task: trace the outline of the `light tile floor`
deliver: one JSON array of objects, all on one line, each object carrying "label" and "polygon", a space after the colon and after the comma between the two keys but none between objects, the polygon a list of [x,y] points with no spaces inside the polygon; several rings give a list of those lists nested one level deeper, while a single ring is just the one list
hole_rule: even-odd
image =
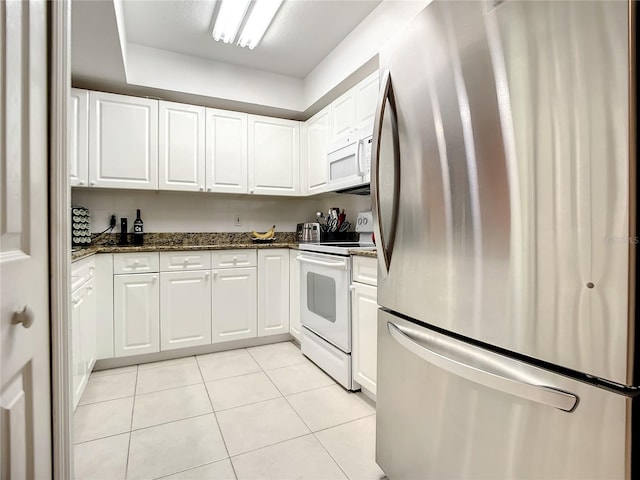
[{"label": "light tile floor", "polygon": [[381,479],[385,476],[374,461],[375,433],[375,410],[362,394],[347,392],[301,354],[291,341],[274,344],[97,372],[92,374],[74,417],[76,479],[116,480],[121,479],[250,479],[273,480],[298,479],[345,479],[356,480]]}]

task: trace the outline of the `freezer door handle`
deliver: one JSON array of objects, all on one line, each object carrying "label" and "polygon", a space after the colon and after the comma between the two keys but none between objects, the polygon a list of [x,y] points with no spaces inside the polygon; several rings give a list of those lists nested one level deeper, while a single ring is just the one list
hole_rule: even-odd
[{"label": "freezer door handle", "polygon": [[[375,114],[371,158],[371,190],[374,230],[377,246],[378,260],[383,277],[387,276],[389,269],[394,246],[397,224],[399,204],[400,176],[400,158],[396,103],[389,69],[385,70],[382,76],[380,94]],[[381,143],[385,121],[387,117],[391,130],[391,158],[384,161],[390,162],[394,173],[381,178]],[[381,186],[385,186],[385,192],[381,191]],[[385,169],[388,170],[389,165],[385,164]],[[391,192],[387,191],[391,186]],[[383,202],[387,209],[383,208]]]},{"label": "freezer door handle", "polygon": [[528,366],[519,361],[507,358],[441,335],[432,335],[426,330],[414,330],[387,321],[387,327],[391,337],[408,350],[433,365],[458,376],[493,389],[568,412],[574,411],[578,401],[577,396],[549,386],[535,384],[535,374],[526,372]]}]

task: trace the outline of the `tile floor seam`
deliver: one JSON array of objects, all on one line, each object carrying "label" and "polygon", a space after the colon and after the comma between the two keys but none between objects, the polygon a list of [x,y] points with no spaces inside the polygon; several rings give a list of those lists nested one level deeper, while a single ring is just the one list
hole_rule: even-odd
[{"label": "tile floor seam", "polygon": [[240,374],[228,377],[224,377],[218,378],[212,380],[204,381],[205,384],[221,380],[225,380],[233,378],[238,378],[244,376],[253,375],[259,373],[267,373],[265,372],[261,370],[262,371],[257,371],[245,373]]},{"label": "tile floor seam", "polygon": [[[105,400],[101,400],[93,402],[81,404],[79,403],[76,408],[76,412],[78,408],[87,406],[91,405],[95,405],[100,403],[104,403],[116,400],[119,400],[127,398],[133,398],[134,395],[128,395],[126,396],[118,397],[114,398],[110,398]],[[129,372],[132,373],[134,372]],[[75,415],[75,410],[74,413]]]},{"label": "tile floor seam", "polygon": [[[239,453],[228,456],[232,460],[236,457],[251,453],[278,445],[286,442],[304,437],[309,435],[313,435],[313,432],[309,431],[309,432],[299,435],[283,440],[278,441],[274,443],[266,445]],[[237,479],[237,473],[236,476]],[[235,468],[234,471],[235,473]]]},{"label": "tile floor seam", "polygon": [[88,443],[90,443],[96,441],[114,437],[132,433],[129,431],[125,431],[118,433],[110,434],[100,437],[89,440],[87,440],[79,442],[74,442],[73,444],[74,448],[77,445],[82,445]]},{"label": "tile floor seam", "polygon": [[280,398],[284,398],[280,393],[280,396],[271,398],[264,399],[257,401],[249,403],[237,405],[230,407],[218,410],[214,410],[214,412],[220,412],[220,413],[228,411],[237,408],[250,406],[265,402],[266,401],[274,400]]},{"label": "tile floor seam", "polygon": [[178,386],[171,387],[159,389],[160,390],[154,390],[146,392],[137,393],[136,395],[140,396],[159,392],[162,392],[179,388],[200,384],[202,382],[198,382],[194,383],[190,383]]},{"label": "tile floor seam", "polygon": [[325,451],[338,467],[342,472],[347,479],[352,480],[339,462],[333,456],[318,437],[316,436],[315,432],[312,432],[312,434],[316,440]]},{"label": "tile floor seam", "polygon": [[131,418],[130,425],[129,436],[129,440],[127,450],[127,459],[125,467],[125,475],[124,480],[126,480],[128,474],[129,462],[131,450],[131,442],[133,422],[135,410],[135,401],[137,389],[137,385],[139,369],[139,366],[137,366],[136,371],[136,379],[134,385],[134,393],[133,397]]},{"label": "tile floor seam", "polygon": [[131,433],[140,431],[160,426],[179,422],[185,420],[191,419],[208,415],[216,413],[212,411],[212,412],[203,413],[189,416],[174,420],[165,421],[163,422],[145,426],[137,428],[132,428]]},{"label": "tile floor seam", "polygon": [[204,380],[204,376],[196,355],[196,363],[205,388],[206,393],[209,400],[213,415],[221,437],[227,456],[231,464],[232,470],[236,479],[237,480],[237,474],[233,465],[230,454],[224,434],[217,417],[213,403],[212,397],[206,385],[207,382]]},{"label": "tile floor seam", "polygon": [[149,392],[136,393],[135,397],[140,397],[142,396],[149,395],[161,392],[164,392],[181,388],[188,387],[202,384],[199,382],[195,383],[191,383],[183,385],[165,388],[158,390],[149,391]]},{"label": "tile floor seam", "polygon": [[318,433],[337,427],[345,425],[376,415],[376,412],[369,414],[368,414],[361,417],[355,418],[351,420],[333,425],[326,427],[324,427],[315,431],[312,432],[315,433],[313,434]]}]

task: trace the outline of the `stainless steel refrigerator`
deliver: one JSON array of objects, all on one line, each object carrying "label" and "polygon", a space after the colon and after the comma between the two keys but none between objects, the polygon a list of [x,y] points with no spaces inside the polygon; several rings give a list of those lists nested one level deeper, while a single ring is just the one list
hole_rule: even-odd
[{"label": "stainless steel refrigerator", "polygon": [[636,55],[635,4],[623,1],[433,1],[379,52],[381,91],[374,128],[372,186],[378,257],[378,360],[376,460],[390,479],[497,478],[640,478],[640,466],[632,460],[633,446],[638,457],[640,363],[636,295]]}]

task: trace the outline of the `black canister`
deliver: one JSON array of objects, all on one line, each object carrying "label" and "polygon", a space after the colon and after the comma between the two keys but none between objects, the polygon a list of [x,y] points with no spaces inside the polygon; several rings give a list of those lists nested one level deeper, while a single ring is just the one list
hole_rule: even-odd
[{"label": "black canister", "polygon": [[121,226],[120,228],[119,245],[126,245],[128,244],[127,231],[127,218],[121,218],[120,221]]}]

